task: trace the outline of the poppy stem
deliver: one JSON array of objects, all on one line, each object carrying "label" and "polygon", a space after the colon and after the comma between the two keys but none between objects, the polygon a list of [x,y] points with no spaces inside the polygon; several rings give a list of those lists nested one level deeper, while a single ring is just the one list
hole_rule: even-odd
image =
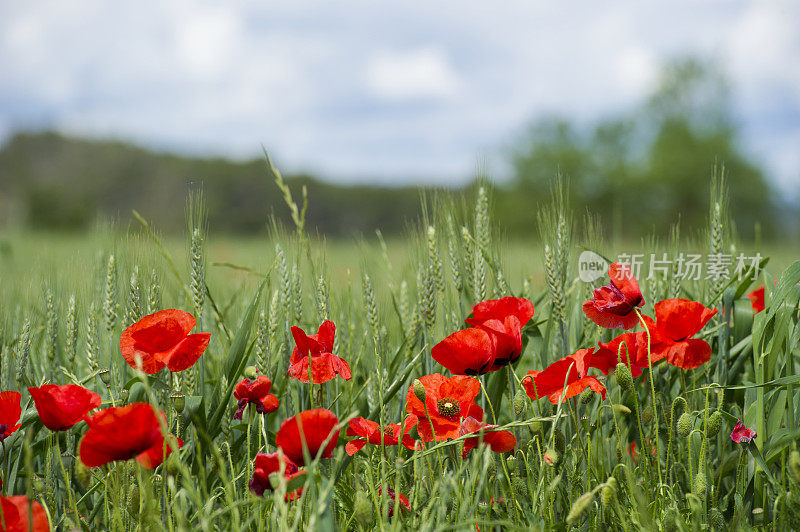
[{"label": "poppy stem", "polygon": [[647,338],[647,356],[649,372],[649,377],[652,399],[653,423],[656,429],[654,438],[656,451],[656,466],[658,474],[659,484],[659,491],[663,485],[660,463],[660,456],[658,431],[659,423],[657,403],[654,380],[651,346],[651,335],[646,323],[639,309],[635,307],[634,309],[641,323],[645,330]]}]

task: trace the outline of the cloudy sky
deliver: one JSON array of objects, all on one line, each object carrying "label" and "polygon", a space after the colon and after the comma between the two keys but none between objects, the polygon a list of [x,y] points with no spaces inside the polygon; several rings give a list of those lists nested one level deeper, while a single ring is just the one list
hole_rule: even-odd
[{"label": "cloudy sky", "polygon": [[0,139],[21,128],[52,128],[88,136],[113,136],[160,149],[240,158],[257,155],[264,144],[284,170],[309,170],[343,181],[368,180],[389,183],[404,179],[457,183],[468,178],[479,163],[501,172],[503,153],[534,117],[558,113],[585,123],[631,108],[652,88],[662,60],[690,53],[716,59],[732,81],[733,101],[748,152],[766,165],[784,191],[800,190],[800,2],[673,1],[669,2],[580,1],[572,2],[399,1],[392,2],[341,0],[334,2],[157,1],[117,2],[81,0],[43,2],[0,0]]}]

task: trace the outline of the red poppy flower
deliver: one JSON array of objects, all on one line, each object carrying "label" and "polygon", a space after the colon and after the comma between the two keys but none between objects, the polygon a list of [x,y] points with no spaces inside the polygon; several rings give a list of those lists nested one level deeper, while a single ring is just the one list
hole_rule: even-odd
[{"label": "red poppy flower", "polygon": [[753,439],[757,437],[757,432],[747,427],[739,420],[737,420],[737,423],[732,432],[730,436],[733,441],[740,444],[743,443],[749,443]]},{"label": "red poppy flower", "polygon": [[[409,512],[411,508],[409,499],[405,496],[401,494],[394,492],[396,491],[388,487],[387,492],[387,496],[389,500],[388,515],[389,519],[393,517],[394,513],[395,499],[399,502],[401,509],[401,515],[403,509]],[[382,495],[383,488],[381,485],[378,490],[378,496]]]},{"label": "red poppy flower", "polygon": [[698,332],[717,314],[717,308],[711,309],[705,307],[700,303],[682,299],[666,299],[655,304],[656,321],[646,316],[645,321],[651,333],[653,360],[665,358],[669,364],[685,369],[692,369],[698,367],[709,360],[711,355],[711,347],[705,340],[691,338]]},{"label": "red poppy flower", "polygon": [[470,451],[475,448],[481,443],[489,445],[492,451],[498,453],[508,452],[513,450],[517,442],[515,436],[509,431],[491,431],[498,425],[490,425],[483,422],[472,417],[467,417],[461,423],[459,432],[461,436],[469,434],[475,434],[477,436],[465,439],[462,453],[462,457],[466,458]]},{"label": "red poppy flower", "polygon": [[[4,497],[0,496],[0,508],[2,508],[2,519],[0,519],[0,532],[49,532],[50,527],[45,510],[39,502],[35,501],[31,501],[25,496],[19,495],[17,496]],[[32,519],[33,520],[29,520],[29,514]]]},{"label": "red poppy flower", "polygon": [[351,379],[351,371],[347,362],[341,358],[332,354],[335,334],[335,324],[331,321],[327,320],[320,325],[317,335],[307,335],[301,328],[293,326],[291,330],[296,344],[290,359],[290,366],[287,374],[303,382],[309,382],[309,361],[311,365],[311,376],[313,383],[318,384],[324,383],[334,379],[337,374],[346,380]]},{"label": "red poppy flower", "polygon": [[638,323],[639,319],[635,309],[644,305],[644,300],[637,281],[628,265],[615,262],[610,265],[608,273],[610,280],[609,284],[594,290],[592,298],[583,303],[583,311],[591,320],[602,327],[611,329],[616,328],[630,329]]},{"label": "red poppy flower", "polygon": [[747,296],[750,300],[754,313],[759,313],[765,309],[765,288],[763,285],[758,288],[748,293]]},{"label": "red poppy flower", "polygon": [[102,401],[101,396],[79,385],[44,385],[37,388],[29,387],[28,391],[33,399],[38,413],[43,424],[49,429],[55,431],[67,430],[84,418],[90,411],[100,406]]},{"label": "red poppy flower", "polygon": [[306,447],[311,460],[321,453],[320,458],[330,458],[338,440],[339,430],[335,428],[339,421],[334,413],[326,409],[313,409],[304,411],[291,418],[284,420],[276,436],[276,445],[281,448],[288,458],[298,465],[305,465],[304,446]]},{"label": "red poppy flower", "polygon": [[120,342],[121,352],[128,364],[135,369],[141,364],[142,371],[149,374],[157,373],[166,366],[172,372],[182,371],[192,366],[204,352],[210,340],[210,333],[189,334],[196,324],[195,318],[187,312],[175,309],[167,309],[148,315],[129,327],[122,333]]},{"label": "red poppy flower", "polygon": [[401,425],[396,423],[391,423],[382,429],[378,423],[359,417],[352,419],[348,424],[347,436],[357,436],[363,438],[350,441],[346,445],[346,451],[348,455],[352,455],[359,451],[368,443],[375,445],[398,445],[400,439],[403,445],[409,449],[414,449],[417,442],[409,436],[409,433],[418,422],[417,416],[413,415],[409,415],[403,422],[401,438]]},{"label": "red poppy flower", "polygon": [[19,422],[21,414],[21,393],[14,391],[5,391],[0,393],[0,441],[4,440],[17,430],[21,426]]},{"label": "red poppy flower", "polygon": [[[281,452],[274,452],[268,454],[262,453],[258,453],[254,462],[254,469],[253,474],[249,482],[249,487],[252,492],[259,496],[263,496],[264,492],[273,490],[272,484],[269,477],[273,474],[280,474],[282,466],[283,468],[283,476],[287,481],[302,474],[298,469],[297,465]],[[302,488],[286,494],[286,500],[294,500],[300,496],[303,492]]]},{"label": "red poppy flower", "polygon": [[473,307],[473,316],[465,321],[473,327],[453,333],[433,347],[432,354],[433,358],[456,375],[477,375],[494,371],[520,358],[522,347],[521,328],[531,319],[534,313],[533,303],[523,298],[505,297],[500,299],[483,301]]},{"label": "red poppy flower", "polygon": [[[80,443],[79,456],[86,467],[97,467],[113,461],[126,460],[134,458],[145,468],[152,469],[158,466],[166,456],[172,452],[172,447],[161,431],[161,422],[152,406],[147,403],[134,403],[124,407],[114,407],[101,410],[87,419],[89,428]],[[177,438],[177,447],[181,447],[184,443]],[[161,411],[160,416],[164,420],[164,415]]]},{"label": "red poppy flower", "polygon": [[269,393],[272,382],[267,376],[262,375],[257,377],[255,381],[244,379],[237,384],[234,390],[234,396],[238,401],[238,408],[234,415],[234,419],[242,420],[242,415],[247,404],[251,403],[256,406],[256,411],[260,414],[274,412],[279,406],[279,401],[275,395]]},{"label": "red poppy flower", "polygon": [[[618,336],[609,342],[605,343],[600,343],[598,348],[588,350],[588,353],[582,356],[580,354],[582,350],[574,355],[578,362],[578,368],[581,375],[585,375],[588,368],[598,368],[605,376],[614,370],[620,361],[629,367],[634,378],[641,375],[643,368],[649,367],[647,358],[648,346],[647,333],[643,331],[634,333],[625,333]],[[653,363],[664,358],[663,354],[651,353]],[[652,338],[651,344],[655,343],[656,339]]]},{"label": "red poppy flower", "polygon": [[595,376],[581,376],[577,366],[577,360],[571,355],[551,363],[544,371],[529,371],[526,377],[522,381],[528,396],[535,400],[547,396],[551,403],[557,404],[560,400],[566,384],[566,391],[565,400],[580,394],[587,387],[600,394],[604,400],[607,391]]},{"label": "red poppy flower", "polygon": [[[438,373],[429,375],[419,378],[426,391],[426,399],[425,406],[414,394],[413,385],[409,388],[407,396],[407,411],[420,419],[417,429],[422,439],[427,442],[434,440],[439,441],[459,437],[460,418],[471,416],[477,419],[483,419],[483,413],[480,407],[475,404],[475,399],[480,391],[480,381],[471,377],[458,375],[448,378]],[[435,433],[432,433],[431,424]]]}]

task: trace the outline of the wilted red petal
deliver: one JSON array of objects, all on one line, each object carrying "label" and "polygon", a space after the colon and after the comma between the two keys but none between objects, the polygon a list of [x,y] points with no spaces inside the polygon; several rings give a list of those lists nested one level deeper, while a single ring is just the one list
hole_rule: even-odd
[{"label": "wilted red petal", "polygon": [[608,274],[612,284],[624,295],[626,300],[633,306],[640,306],[644,303],[641,291],[638,282],[633,274],[629,265],[615,262],[609,266]]},{"label": "wilted red petal", "polygon": [[[304,411],[283,422],[276,436],[276,445],[281,448],[290,460],[299,465],[306,465],[303,451],[304,442],[312,461],[321,450],[321,458],[330,458],[339,438],[339,430],[334,430],[339,420],[332,411],[325,409],[313,409]],[[325,443],[330,435],[330,440]]]},{"label": "wilted red petal", "polygon": [[166,364],[163,357],[181,343],[195,325],[196,321],[192,315],[184,311],[173,309],[167,309],[148,315],[126,328],[121,335],[120,342],[121,353],[131,367],[137,368],[140,362],[142,371],[149,374],[156,373],[164,368]]},{"label": "wilted red petal", "polygon": [[[272,491],[273,488],[269,476],[275,473],[280,473],[283,467],[283,475],[286,480],[291,479],[298,471],[297,465],[290,460],[286,455],[280,452],[268,453],[258,453],[254,462],[254,469],[253,474],[249,482],[249,487],[252,492],[259,496],[263,496],[265,491]],[[300,495],[302,488],[291,494],[287,494],[287,500],[293,499]]]},{"label": "wilted red petal", "polygon": [[613,262],[609,267],[610,284],[593,290],[593,297],[583,304],[583,311],[592,321],[605,328],[618,328],[629,329],[634,327],[639,321],[635,308],[644,304],[643,298],[637,282],[628,265]]},{"label": "wilted red petal", "polygon": [[147,403],[134,403],[128,406],[107,408],[96,413],[87,419],[89,428],[80,443],[79,454],[81,461],[88,467],[97,467],[113,461],[130,459],[159,445],[163,440],[160,422],[152,406]]},{"label": "wilted red petal", "polygon": [[160,355],[161,361],[165,363],[169,370],[173,372],[179,372],[192,367],[203,354],[208,346],[211,334],[207,333],[196,333],[187,336],[176,346],[168,352]]},{"label": "wilted red petal", "polygon": [[752,430],[747,427],[739,420],[737,420],[737,423],[732,432],[730,436],[733,441],[737,443],[749,443],[753,439],[757,437],[756,431]]},{"label": "wilted red petal", "polygon": [[513,434],[509,431],[492,431],[498,426],[494,425],[489,425],[471,417],[468,417],[462,420],[459,431],[461,436],[469,434],[476,434],[475,438],[468,438],[464,440],[464,445],[462,453],[462,457],[466,457],[471,450],[475,448],[482,442],[486,445],[489,445],[493,452],[501,453],[512,451],[516,445],[517,441]]},{"label": "wilted red petal", "polygon": [[604,399],[606,390],[595,376],[581,376],[577,368],[577,360],[570,355],[552,363],[544,371],[529,371],[526,378],[522,381],[528,395],[534,400],[547,396],[551,403],[556,404],[560,401],[566,385],[566,392],[564,400],[580,394],[587,387],[600,394]]},{"label": "wilted red petal", "polygon": [[4,429],[0,431],[0,441],[2,441],[16,431],[20,426],[19,422],[21,414],[21,393],[14,391],[4,391],[0,393],[0,428]]},{"label": "wilted red petal", "polygon": [[92,410],[99,407],[103,403],[100,395],[81,386],[69,384],[71,385],[46,385],[36,388],[32,387],[28,388],[42,423],[49,429],[55,431],[68,430]]},{"label": "wilted red petal", "polygon": [[492,340],[487,332],[481,329],[471,328],[457,331],[444,339],[433,347],[431,352],[433,359],[449,370],[453,375],[476,375],[485,373],[491,366],[494,359],[494,348]]}]

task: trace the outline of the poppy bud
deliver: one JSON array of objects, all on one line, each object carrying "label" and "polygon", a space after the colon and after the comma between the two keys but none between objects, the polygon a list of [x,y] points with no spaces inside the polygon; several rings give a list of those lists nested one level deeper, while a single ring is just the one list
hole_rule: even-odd
[{"label": "poppy bud", "polygon": [[566,439],[564,433],[560,429],[556,427],[554,431],[554,440],[555,448],[560,454],[564,454],[566,450]]},{"label": "poppy bud", "polygon": [[669,508],[664,512],[663,524],[663,528],[665,532],[673,532],[678,530],[677,521],[677,516],[675,511],[673,508]]},{"label": "poppy bud", "polygon": [[641,419],[642,423],[646,425],[650,423],[652,421],[653,415],[653,410],[651,406],[647,406],[641,413]]},{"label": "poppy bud", "polygon": [[513,481],[515,493],[519,496],[526,497],[528,493],[526,480],[523,477],[515,476]]},{"label": "poppy bud", "polygon": [[621,362],[617,364],[615,373],[617,381],[621,388],[626,391],[633,391],[634,388],[633,379],[630,369],[628,366]]},{"label": "poppy bud", "polygon": [[623,404],[614,404],[613,407],[614,412],[618,414],[627,415],[631,414],[632,410]]},{"label": "poppy bud", "polygon": [[355,520],[364,528],[368,527],[373,521],[373,505],[362,491],[358,491],[354,503],[353,511]]},{"label": "poppy bud", "polygon": [[536,435],[540,433],[542,429],[542,423],[539,421],[532,421],[528,426],[530,431],[532,435]]},{"label": "poppy bud", "polygon": [[694,488],[694,492],[698,497],[703,498],[705,494],[707,487],[706,478],[704,472],[699,472],[695,478]]},{"label": "poppy bud", "polygon": [[714,411],[708,418],[706,426],[706,436],[709,438],[713,438],[720,432],[722,424],[722,416],[720,412]]},{"label": "poppy bud", "polygon": [[487,468],[486,472],[487,478],[494,478],[496,475],[496,463],[493,457],[490,457],[487,464]]},{"label": "poppy bud", "polygon": [[544,459],[545,463],[550,466],[554,467],[558,465],[561,459],[560,455],[555,449],[549,448],[545,451]]},{"label": "poppy bud", "polygon": [[179,391],[175,390],[170,394],[170,398],[174,409],[177,414],[182,414],[185,408],[185,395]]},{"label": "poppy bud", "polygon": [[715,507],[710,507],[708,513],[708,517],[709,523],[713,528],[718,530],[723,528],[725,525],[724,518],[722,514],[719,509]]},{"label": "poppy bud", "polygon": [[412,386],[414,395],[424,404],[426,400],[426,391],[424,386],[419,379],[415,379]]},{"label": "poppy bud", "polygon": [[180,472],[180,460],[177,453],[172,453],[167,457],[166,466],[166,471],[168,475],[173,476],[177,476]]},{"label": "poppy bud", "polygon": [[606,483],[602,487],[600,496],[601,502],[604,507],[608,508],[613,502],[616,495],[617,487],[618,485],[616,479],[612,476],[607,479]]},{"label": "poppy bud", "polygon": [[693,426],[692,419],[692,415],[688,412],[682,414],[679,418],[677,422],[677,429],[678,435],[685,438],[691,433]]},{"label": "poppy bud", "polygon": [[111,381],[111,375],[109,370],[107,369],[103,369],[98,372],[98,375],[103,383],[106,385],[109,385]]},{"label": "poppy bud", "polygon": [[580,403],[583,404],[587,404],[591,402],[593,400],[595,392],[590,388],[586,387],[583,391],[580,396]]},{"label": "poppy bud", "polygon": [[508,470],[510,473],[514,473],[516,471],[517,467],[517,462],[516,458],[512,455],[513,456],[508,456],[506,460]]},{"label": "poppy bud", "polygon": [[514,412],[516,416],[522,416],[526,410],[528,398],[523,388],[519,388],[515,394],[513,401],[513,406]]},{"label": "poppy bud", "polygon": [[138,515],[140,504],[140,498],[139,487],[137,483],[133,483],[130,487],[128,491],[127,504],[128,512],[132,515]]},{"label": "poppy bud", "polygon": [[789,471],[793,481],[800,484],[800,452],[797,450],[793,450],[790,455],[789,460]]},{"label": "poppy bud", "polygon": [[254,366],[247,366],[244,371],[244,377],[252,381],[256,379],[258,375],[258,371],[256,367]]},{"label": "poppy bud", "polygon": [[82,461],[78,460],[74,460],[74,475],[76,479],[85,489],[88,489],[90,486],[92,478],[92,474],[89,468],[84,465]]},{"label": "poppy bud", "polygon": [[567,516],[566,520],[567,524],[571,524],[580,518],[590,506],[594,498],[592,491],[585,493],[574,502]]}]

